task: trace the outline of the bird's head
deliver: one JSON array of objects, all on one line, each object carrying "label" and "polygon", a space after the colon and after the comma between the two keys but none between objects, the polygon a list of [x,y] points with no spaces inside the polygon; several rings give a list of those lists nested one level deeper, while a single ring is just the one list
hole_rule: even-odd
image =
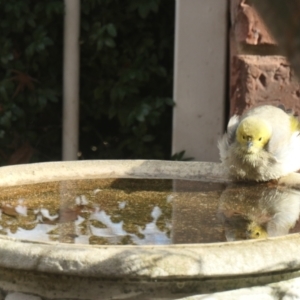
[{"label": "bird's head", "polygon": [[247,228],[246,234],[246,238],[249,239],[261,239],[269,237],[266,229],[266,225],[260,225],[253,221],[254,222],[250,222]]},{"label": "bird's head", "polygon": [[247,153],[252,154],[256,153],[263,149],[270,139],[272,134],[272,129],[270,125],[265,121],[257,117],[249,116],[241,121],[236,131],[236,138],[238,142]]}]

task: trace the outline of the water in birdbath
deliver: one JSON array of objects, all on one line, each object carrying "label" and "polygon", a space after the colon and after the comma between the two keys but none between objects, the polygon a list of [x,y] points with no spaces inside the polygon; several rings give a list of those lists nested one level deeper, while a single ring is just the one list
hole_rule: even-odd
[{"label": "water in birdbath", "polygon": [[265,184],[246,184],[238,183],[228,185],[216,182],[206,182],[182,180],[150,179],[94,179],[90,180],[62,181],[0,188],[0,234],[31,241],[54,241],[67,243],[107,245],[145,245],[222,242],[255,238],[263,238],[277,236],[300,231],[298,220],[300,208],[300,197],[297,191],[275,185]]}]

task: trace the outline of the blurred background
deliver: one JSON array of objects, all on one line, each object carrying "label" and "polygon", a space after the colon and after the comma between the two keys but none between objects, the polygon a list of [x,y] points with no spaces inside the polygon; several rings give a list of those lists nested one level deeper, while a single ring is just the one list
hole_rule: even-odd
[{"label": "blurred background", "polygon": [[143,0],[40,0],[0,0],[0,165],[76,159],[150,159],[219,161],[217,142],[224,132],[229,116],[242,113],[252,107],[263,104],[276,105],[300,115],[300,57],[299,53],[300,1],[264,0]]},{"label": "blurred background", "polygon": [[[81,1],[80,16],[80,97],[80,113],[78,159],[129,159],[138,158],[171,159],[171,144],[173,71],[175,0],[120,1],[112,0],[89,0]],[[62,160],[62,114],[63,92],[63,50],[64,0],[33,1],[14,0],[0,2],[0,143],[0,165],[58,160]]]}]

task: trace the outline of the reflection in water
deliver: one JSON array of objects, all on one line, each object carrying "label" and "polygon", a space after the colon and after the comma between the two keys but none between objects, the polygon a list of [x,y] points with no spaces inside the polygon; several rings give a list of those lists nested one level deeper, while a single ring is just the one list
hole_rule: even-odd
[{"label": "reflection in water", "polygon": [[168,180],[157,181],[153,180],[85,180],[83,181],[41,184],[14,188],[2,188],[0,200],[0,233],[15,238],[36,241],[48,241],[71,242],[83,244],[170,244],[170,230],[171,203],[170,199],[172,182]]},{"label": "reflection in water", "polygon": [[226,186],[220,183],[191,181],[126,179],[96,179],[47,183],[13,187],[1,188],[0,199],[0,234],[16,238],[37,241],[54,241],[68,243],[107,245],[111,244],[120,245],[153,245],[166,244],[219,242],[272,237],[300,231],[298,220],[300,209],[300,201],[299,192],[278,185],[262,184],[245,184],[237,183]]},{"label": "reflection in water", "polygon": [[300,192],[280,186],[269,186],[265,184],[251,184],[247,185],[237,184],[232,184],[223,192],[220,199],[219,216],[224,225],[225,235],[228,241],[263,238],[279,236],[288,234],[294,228],[299,217],[300,209]]},{"label": "reflection in water", "polygon": [[[123,229],[124,221],[112,222],[112,217],[98,207],[95,207],[94,211],[90,213],[88,218],[83,218],[79,213],[75,221],[75,230],[74,235],[75,243],[88,244],[91,237],[99,237],[98,244],[124,244],[123,239],[126,238],[129,240],[125,244],[134,244],[138,245],[147,244],[170,244],[171,242],[167,231],[161,231],[157,226],[157,222],[162,213],[159,207],[155,206],[151,212],[152,222],[145,224],[145,228],[143,230],[142,226],[138,226],[138,234],[129,233]],[[36,241],[41,241],[58,240],[58,226],[57,221],[53,224],[41,224],[41,222],[56,221],[59,219],[58,214],[52,216],[47,209],[42,208],[33,212],[36,213],[36,220],[27,224],[35,225],[31,230],[25,229],[20,226],[15,230],[11,230],[11,227],[2,228],[2,233],[6,233],[8,236],[21,239]],[[21,215],[26,216],[17,211],[18,206],[14,209],[17,213],[15,222]],[[170,229],[170,224],[168,221],[165,225],[166,228]],[[121,207],[125,207],[127,201],[123,201]],[[6,224],[9,225],[13,223],[9,222]]]}]

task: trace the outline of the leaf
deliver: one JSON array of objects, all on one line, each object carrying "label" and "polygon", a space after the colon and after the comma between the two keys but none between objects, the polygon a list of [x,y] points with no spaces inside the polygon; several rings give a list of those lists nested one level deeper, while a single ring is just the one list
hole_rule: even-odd
[{"label": "leaf", "polygon": [[6,127],[10,127],[11,125],[12,113],[11,111],[7,111],[1,116],[0,114],[0,125],[2,125]]},{"label": "leaf", "polygon": [[115,25],[111,23],[109,23],[106,28],[107,28],[107,32],[108,32],[110,36],[115,37],[117,36],[117,31]]},{"label": "leaf", "polygon": [[31,97],[28,99],[28,104],[29,102],[30,106],[32,106],[32,107],[36,105],[37,101],[36,97]]},{"label": "leaf", "polygon": [[193,157],[189,157],[185,158],[184,156],[185,154],[185,150],[184,149],[183,151],[176,153],[172,155],[171,160],[178,161],[190,161],[195,159]]},{"label": "leaf", "polygon": [[113,48],[116,46],[115,41],[111,38],[106,38],[104,42],[106,46]]},{"label": "leaf", "polygon": [[58,97],[56,95],[52,95],[52,94],[48,96],[48,98],[51,102],[56,103],[58,102]]},{"label": "leaf", "polygon": [[114,107],[111,106],[109,110],[109,114],[108,115],[109,119],[111,119],[116,115],[116,111]]},{"label": "leaf", "polygon": [[24,143],[21,146],[13,152],[9,158],[7,164],[10,165],[20,164],[29,163],[30,161],[30,160],[35,152],[35,149],[33,148],[32,147],[28,141]]},{"label": "leaf", "polygon": [[15,211],[15,207],[8,205],[3,205],[1,206],[0,207],[0,208],[4,214],[12,217],[16,217],[18,214],[16,210]]},{"label": "leaf", "polygon": [[16,70],[12,70],[11,72],[15,74],[15,76],[10,78],[11,81],[13,81],[17,82],[17,87],[12,97],[14,98],[15,97],[26,89],[28,89],[32,91],[35,89],[34,83],[38,81],[29,75],[23,72]]},{"label": "leaf", "polygon": [[145,121],[145,117],[144,114],[141,113],[137,115],[136,118],[138,121],[143,122]]},{"label": "leaf", "polygon": [[36,25],[36,24],[33,18],[31,18],[27,20],[28,24],[32,27],[35,27]]},{"label": "leaf", "polygon": [[28,56],[32,56],[34,54],[34,50],[35,46],[34,44],[30,44],[25,50],[25,54]]},{"label": "leaf", "polygon": [[148,6],[149,5],[141,4],[138,9],[139,14],[141,18],[145,19],[148,15],[150,12],[150,10]]},{"label": "leaf", "polygon": [[63,223],[70,222],[77,220],[78,216],[80,213],[82,208],[78,206],[79,207],[72,208],[64,207],[66,208],[61,208],[59,212],[59,223]]},{"label": "leaf", "polygon": [[46,107],[47,101],[46,97],[42,96],[40,96],[39,95],[38,100],[39,105],[42,109],[45,105]]},{"label": "leaf", "polygon": [[24,116],[24,110],[17,105],[15,104],[13,104],[11,108],[12,112],[16,119],[17,119]]},{"label": "leaf", "polygon": [[0,91],[1,99],[5,100],[7,103],[9,100],[6,90],[4,86],[0,86]]},{"label": "leaf", "polygon": [[101,99],[101,98],[103,94],[103,88],[101,87],[97,87],[94,91],[94,95],[95,99]]},{"label": "leaf", "polygon": [[141,139],[145,142],[151,142],[156,138],[152,135],[146,135]]},{"label": "leaf", "polygon": [[97,43],[97,50],[101,50],[103,47],[103,41],[101,40],[100,39]]},{"label": "leaf", "polygon": [[165,103],[170,106],[175,106],[175,103],[173,99],[171,98],[165,98]]},{"label": "leaf", "polygon": [[1,57],[1,61],[3,64],[7,64],[11,61],[12,61],[14,57],[13,58],[13,54],[9,53],[6,55]]}]

